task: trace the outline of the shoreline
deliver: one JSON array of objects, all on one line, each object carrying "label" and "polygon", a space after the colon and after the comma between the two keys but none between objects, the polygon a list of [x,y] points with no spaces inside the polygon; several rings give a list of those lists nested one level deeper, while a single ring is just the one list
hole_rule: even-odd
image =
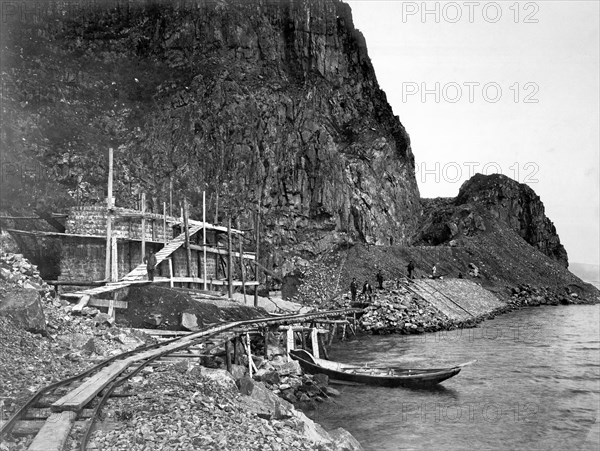
[{"label": "shoreline", "polygon": [[[112,399],[107,409],[93,449],[124,449],[131,439],[135,446],[130,449],[161,449],[164,437],[183,449],[187,446],[200,446],[204,449],[220,449],[226,442],[230,449],[314,449],[317,443],[324,449],[361,450],[361,446],[351,434],[341,429],[328,432],[304,414],[300,406],[296,408],[275,391],[267,387],[268,382],[251,381],[253,392],[241,394],[234,378],[223,370],[213,370],[183,361],[147,371],[130,384],[128,397]],[[31,283],[39,285],[40,303],[46,316],[46,335],[27,332],[8,318],[2,318],[2,333],[0,337],[3,347],[10,350],[0,358],[5,415],[15,410],[32,391],[68,375],[80,372],[88,366],[115,354],[153,339],[132,329],[115,326],[99,319],[104,313],[93,317],[71,315],[70,303],[51,297],[50,290],[32,267],[30,275],[19,275],[23,283],[10,282],[7,286],[24,292],[31,291],[22,286]],[[468,321],[450,321],[434,309],[428,310],[417,302],[398,310],[415,312],[422,320],[437,314],[438,321],[422,328],[416,316],[411,319],[413,327],[406,327],[406,321],[399,327],[383,329],[401,335],[473,328],[483,321],[503,313],[538,305],[559,305],[561,297],[549,290],[524,285],[512,289],[512,293],[500,308]],[[149,430],[147,426],[157,411],[165,415],[158,431]],[[7,450],[26,450],[27,441],[17,440],[8,443]],[[569,299],[564,297],[562,302],[595,304],[572,293]],[[224,442],[217,436],[228,428],[232,435]],[[386,306],[385,292],[378,292],[376,301]],[[199,436],[196,431],[200,425],[214,425]],[[135,400],[140,409],[135,411],[124,406]],[[253,433],[242,430],[245,423],[254,425]],[[172,413],[164,411],[163,401],[172,407]],[[184,419],[195,416],[197,420],[185,423]],[[182,387],[179,391],[171,389],[178,384]],[[336,402],[324,399],[313,402]],[[178,425],[175,430],[169,429],[172,424]]]}]

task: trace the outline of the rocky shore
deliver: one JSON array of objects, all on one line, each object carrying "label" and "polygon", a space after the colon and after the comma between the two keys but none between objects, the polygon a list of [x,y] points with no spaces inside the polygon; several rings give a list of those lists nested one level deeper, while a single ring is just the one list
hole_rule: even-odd
[{"label": "rocky shore", "polygon": [[[237,366],[233,376],[222,369],[207,368],[183,361],[148,368],[130,381],[121,397],[112,398],[103,412],[103,418],[92,438],[90,449],[105,450],[125,449],[138,450],[187,449],[220,450],[361,450],[361,446],[349,433],[341,429],[328,432],[295,408],[288,400],[306,406],[319,402],[331,402],[328,398],[338,393],[325,380],[302,374],[295,362],[286,363],[279,355],[273,362],[263,362],[256,381],[244,376],[244,368]],[[78,373],[113,355],[153,342],[153,338],[134,329],[119,327],[104,314],[93,308],[84,309],[83,314],[74,314],[71,303],[54,298],[51,287],[42,281],[36,267],[18,254],[2,254],[0,258],[0,379],[1,420],[5,420],[40,388],[61,379]],[[0,444],[0,451],[27,450],[30,439],[12,436]],[[82,427],[77,424],[72,433],[77,434]],[[75,441],[65,449],[75,449]]]},{"label": "rocky shore", "polygon": [[[269,345],[269,359],[255,358],[258,369],[252,380],[246,375],[245,366],[234,365],[231,375],[221,368],[208,368],[183,361],[150,367],[129,382],[125,397],[114,398],[106,407],[103,418],[92,438],[91,449],[173,449],[284,450],[288,449],[359,450],[362,446],[345,430],[327,432],[298,409],[313,409],[321,403],[335,403],[334,397],[339,395],[324,375],[304,375],[296,361],[288,362],[282,345],[275,339]],[[18,254],[5,254],[0,257],[0,341],[3,351],[0,355],[0,392],[4,420],[40,388],[64,377],[78,373],[112,355],[154,342],[154,338],[136,330],[115,325],[111,318],[94,308],[85,308],[81,313],[73,312],[71,304],[54,296],[51,287],[43,282],[36,267]],[[533,306],[586,303],[591,302],[568,288],[536,287],[524,283],[502,292],[503,307],[465,321],[453,320],[407,288],[406,281],[386,281],[383,290],[375,290],[372,301],[366,305],[358,321],[359,331],[374,334],[416,334],[474,326],[486,319],[507,311]],[[310,303],[325,308],[351,307],[349,292],[324,301],[327,283],[320,276],[315,293],[322,293]],[[1,451],[27,449],[27,439],[17,438],[1,444]],[[210,366],[223,366],[224,360],[216,355]],[[303,290],[310,290],[310,280],[305,280]]]},{"label": "rocky shore", "polygon": [[[558,290],[551,287],[534,287],[527,284],[523,284],[508,290],[511,295],[503,294],[504,305],[489,312],[464,320],[451,319],[443,313],[405,288],[399,287],[390,288],[375,292],[371,303],[364,309],[364,313],[359,320],[359,324],[362,331],[376,335],[391,334],[419,334],[423,333],[474,327],[486,319],[490,319],[500,314],[526,307],[533,307],[545,305],[564,305],[593,303],[593,301],[581,297],[567,287]],[[351,305],[348,294],[343,301],[336,304],[340,306],[347,306]]]}]

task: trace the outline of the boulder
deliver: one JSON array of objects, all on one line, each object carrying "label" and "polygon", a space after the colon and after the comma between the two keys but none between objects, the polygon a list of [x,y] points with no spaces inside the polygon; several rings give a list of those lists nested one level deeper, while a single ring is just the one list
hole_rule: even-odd
[{"label": "boulder", "polygon": [[15,323],[20,327],[30,332],[46,335],[46,321],[39,293],[35,290],[14,288],[0,294],[0,315],[12,318]]},{"label": "boulder", "polygon": [[255,407],[263,413],[262,417],[270,416],[270,418],[277,419],[290,418],[294,409],[292,404],[281,398],[265,387],[263,383],[259,382],[255,382],[250,398],[253,400]]},{"label": "boulder", "polygon": [[334,449],[338,451],[362,451],[363,449],[359,442],[349,432],[342,428],[338,428],[328,433],[334,445]]},{"label": "boulder", "polygon": [[260,378],[261,381],[272,385],[275,385],[280,383],[280,376],[277,372],[271,371],[273,372],[268,372],[262,375]]},{"label": "boulder", "polygon": [[292,360],[291,361],[282,363],[280,364],[276,364],[272,362],[276,368],[277,372],[282,376],[289,375],[301,375],[302,371],[298,361]]},{"label": "boulder", "polygon": [[185,329],[191,331],[195,331],[199,330],[198,321],[197,316],[193,313],[187,312],[183,312],[181,315],[181,326]]},{"label": "boulder", "polygon": [[239,386],[240,393],[247,396],[251,395],[253,391],[254,387],[254,381],[249,376],[245,375],[244,376],[240,378],[238,382]]},{"label": "boulder", "polygon": [[246,366],[235,364],[231,364],[231,371],[230,373],[235,381],[239,381],[247,372],[247,370]]},{"label": "boulder", "polygon": [[94,322],[96,326],[106,326],[111,327],[115,324],[115,319],[111,316],[105,313],[98,313],[94,318]]},{"label": "boulder", "polygon": [[237,386],[233,377],[229,372],[223,369],[203,368],[202,373],[203,376],[215,382],[224,388],[229,389],[237,390]]}]

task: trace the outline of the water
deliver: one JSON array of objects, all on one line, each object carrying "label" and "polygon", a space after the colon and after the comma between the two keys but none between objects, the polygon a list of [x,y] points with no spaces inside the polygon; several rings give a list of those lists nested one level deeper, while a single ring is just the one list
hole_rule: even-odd
[{"label": "water", "polygon": [[595,450],[600,449],[598,438],[598,418],[600,410],[600,305],[587,306],[564,306],[532,308],[510,313],[485,322],[476,329],[412,336],[362,337],[358,340],[338,344],[331,351],[331,360],[378,364],[392,363],[415,367],[442,367],[477,359],[475,364],[465,367],[459,375],[442,383],[439,388],[422,390],[360,386],[336,386],[343,394],[332,403],[323,404],[308,414],[327,429],[344,427],[358,439],[366,450]]}]

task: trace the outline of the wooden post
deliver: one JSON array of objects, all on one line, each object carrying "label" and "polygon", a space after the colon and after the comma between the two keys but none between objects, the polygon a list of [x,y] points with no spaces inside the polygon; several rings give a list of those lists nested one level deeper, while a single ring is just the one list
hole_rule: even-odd
[{"label": "wooden post", "polygon": [[145,193],[141,193],[141,211],[142,215],[141,222],[141,256],[142,262],[146,255],[146,251],[145,228],[145,216],[146,202],[146,198]]},{"label": "wooden post", "polygon": [[[288,326],[286,334],[287,334],[286,339],[287,337],[286,344],[286,353],[290,351],[295,349],[294,334],[292,326]],[[290,360],[289,354],[287,357],[288,361]]]},{"label": "wooden post", "polygon": [[167,241],[167,227],[166,208],[166,202],[163,202],[163,241],[166,245]]},{"label": "wooden post", "polygon": [[320,358],[319,348],[318,333],[318,329],[316,328],[312,328],[311,331],[312,352],[312,353],[315,358]]},{"label": "wooden post", "polygon": [[169,184],[169,214],[172,218],[173,214],[173,179],[171,176]]},{"label": "wooden post", "polygon": [[231,220],[229,217],[228,222],[228,270],[227,274],[228,278],[228,297],[231,299],[233,295],[233,269],[232,246],[232,239],[231,224]]},{"label": "wooden post", "polygon": [[263,332],[264,338],[264,356],[267,361],[268,359],[268,346],[269,334],[269,330],[268,326],[266,327],[265,327]]},{"label": "wooden post", "polygon": [[[260,226],[260,198],[257,212],[256,221],[256,253],[255,257],[256,265],[255,264],[256,272],[256,280],[258,283],[260,278],[259,275],[259,265],[258,267],[259,259],[259,240],[260,236],[259,232]],[[258,308],[258,286],[260,285],[255,285],[254,296],[254,306]]]},{"label": "wooden post", "polygon": [[318,344],[317,346],[323,351],[323,355],[326,360],[330,359],[329,358],[327,350],[324,343],[322,341],[319,334],[317,334],[317,340]]},{"label": "wooden post", "polygon": [[331,346],[332,343],[335,336],[337,332],[337,323],[334,322],[332,325],[332,330],[329,342],[329,346]]},{"label": "wooden post", "polygon": [[[157,241],[156,234],[157,236],[156,227],[156,222],[153,216],[150,219],[151,226],[152,240],[150,241]],[[157,198],[152,198],[152,206],[151,213],[155,213],[155,209],[157,204],[156,199]]]},{"label": "wooden post", "polygon": [[226,356],[226,367],[228,372],[231,373],[232,369],[231,356],[231,340],[227,340],[225,344]]},{"label": "wooden post", "polygon": [[118,264],[117,245],[117,241],[116,237],[111,237],[111,281],[115,283],[118,279]]},{"label": "wooden post", "polygon": [[188,211],[187,198],[184,198],[183,203],[183,214],[184,224],[186,253],[187,261],[187,277],[191,277],[192,272],[191,271],[191,257],[190,240],[188,224]]},{"label": "wooden post", "polygon": [[170,257],[168,260],[169,271],[170,285],[171,289],[172,288],[174,287],[174,283],[173,278],[174,277],[173,270],[173,265],[172,260]]},{"label": "wooden post", "polygon": [[239,337],[236,336],[233,341],[233,362],[234,364],[238,364],[239,362],[238,347],[239,343]]},{"label": "wooden post", "polygon": [[[242,236],[240,233],[238,236],[239,249],[240,259],[240,267],[242,283],[242,288],[244,303],[246,306],[246,291],[245,280],[246,282],[245,274],[245,270],[243,254]],[[239,218],[236,223],[238,230],[241,230]]]},{"label": "wooden post", "polygon": [[108,315],[112,317],[113,319],[115,316],[115,309],[114,307],[117,295],[116,292],[113,292],[110,300],[109,301],[108,311]]},{"label": "wooden post", "polygon": [[207,243],[206,230],[206,198],[204,190],[203,192],[203,215],[202,219],[203,223],[203,261],[202,265],[203,277],[203,289],[206,290],[207,288],[207,256],[206,247]]},{"label": "wooden post", "polygon": [[253,369],[256,370],[256,368],[252,358],[251,349],[251,342],[250,338],[249,333],[246,333],[247,349],[248,360],[249,372],[249,377],[251,378],[253,374]]},{"label": "wooden post", "polygon": [[302,328],[300,332],[301,333],[301,337],[302,349],[305,350],[306,350],[306,336],[304,331],[304,327],[302,325]]},{"label": "wooden post", "polygon": [[108,174],[107,197],[107,212],[106,235],[106,248],[105,271],[105,280],[109,281],[111,278],[111,253],[112,221],[113,179],[113,148],[109,148]]}]

